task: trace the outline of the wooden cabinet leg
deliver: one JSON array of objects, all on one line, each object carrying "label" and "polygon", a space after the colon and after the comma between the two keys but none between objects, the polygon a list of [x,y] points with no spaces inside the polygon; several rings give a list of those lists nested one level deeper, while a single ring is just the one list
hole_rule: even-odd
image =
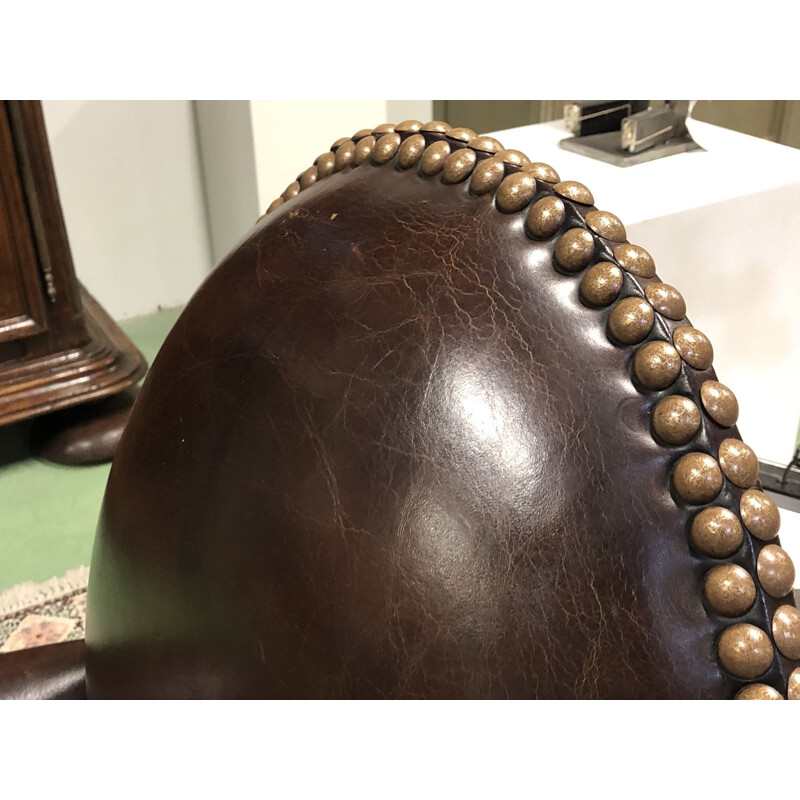
[{"label": "wooden cabinet leg", "polygon": [[37,456],[60,464],[71,465],[96,464],[111,460],[139,390],[139,386],[133,386],[110,397],[82,404],[36,418],[31,428],[31,446]]}]

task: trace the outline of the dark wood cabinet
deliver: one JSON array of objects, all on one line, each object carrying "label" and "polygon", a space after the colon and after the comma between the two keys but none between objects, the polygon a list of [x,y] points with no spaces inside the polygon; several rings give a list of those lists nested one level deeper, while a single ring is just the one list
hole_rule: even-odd
[{"label": "dark wood cabinet", "polygon": [[76,279],[57,191],[40,102],[33,101],[5,101],[0,104],[0,425],[5,424],[118,394],[139,382],[147,366],[139,351]]}]

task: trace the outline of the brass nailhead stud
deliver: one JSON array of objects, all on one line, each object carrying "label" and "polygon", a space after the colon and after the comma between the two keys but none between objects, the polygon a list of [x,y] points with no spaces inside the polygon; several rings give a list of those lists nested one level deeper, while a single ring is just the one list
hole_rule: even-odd
[{"label": "brass nailhead stud", "polygon": [[718,654],[723,667],[737,677],[745,679],[753,679],[763,674],[770,666],[775,655],[770,640],[766,633],[756,626],[744,622],[730,627],[723,632],[718,643]]},{"label": "brass nailhead stud", "polygon": [[787,698],[790,700],[800,700],[800,667],[798,667],[790,674],[788,681]]},{"label": "brass nailhead stud", "polygon": [[335,154],[335,168],[337,172],[340,171],[350,164],[354,156],[356,144],[352,140],[348,140],[338,147]]},{"label": "brass nailhead stud", "polygon": [[784,657],[794,660],[800,659],[800,612],[795,606],[783,605],[777,609],[773,618],[772,631],[776,646]]},{"label": "brass nailhead stud", "polygon": [[294,197],[298,194],[300,190],[300,186],[299,182],[295,181],[290,184],[282,194],[281,196],[284,200],[288,200]]},{"label": "brass nailhead stud", "polygon": [[757,573],[759,581],[766,592],[776,598],[784,597],[793,589],[795,578],[795,568],[791,559],[784,549],[777,545],[769,544],[760,551],[757,561]]},{"label": "brass nailhead stud", "polygon": [[385,123],[380,125],[373,129],[372,134],[383,134],[390,133],[394,132],[395,128],[394,124],[390,123]]},{"label": "brass nailhead stud", "polygon": [[368,136],[372,135],[372,128],[364,128],[366,129],[361,129],[352,135],[351,139],[357,142],[358,141]]},{"label": "brass nailhead stud", "polygon": [[398,149],[397,158],[399,166],[403,169],[408,169],[414,166],[422,156],[427,142],[422,134],[416,134],[405,139]]},{"label": "brass nailhead stud", "polygon": [[477,157],[474,151],[468,148],[463,148],[450,154],[444,163],[443,174],[443,179],[445,183],[452,184],[458,183],[466,179],[471,173],[474,168],[477,161]]},{"label": "brass nailhead stud", "polygon": [[698,551],[715,558],[727,558],[739,549],[743,540],[743,530],[738,518],[735,514],[726,508],[716,506],[703,509],[694,517],[690,530],[690,539]]},{"label": "brass nailhead stud", "polygon": [[410,132],[417,133],[422,129],[423,123],[417,120],[405,120],[394,126],[394,132]]},{"label": "brass nailhead stud", "polygon": [[620,301],[611,312],[608,321],[608,328],[612,337],[620,343],[629,345],[641,342],[649,335],[654,323],[654,312],[651,306],[644,299],[636,297],[628,297]]},{"label": "brass nailhead stud", "polygon": [[504,177],[497,191],[496,200],[497,207],[502,211],[509,213],[517,212],[529,204],[536,191],[536,181],[534,177],[524,172],[518,172]]},{"label": "brass nailhead stud", "polygon": [[331,151],[335,150],[343,144],[348,141],[350,141],[349,137],[342,137],[333,142],[331,146]]},{"label": "brass nailhead stud", "polygon": [[700,392],[703,405],[707,413],[715,422],[724,427],[730,427],[736,424],[739,411],[738,402],[732,391],[722,383],[708,379],[702,384]]},{"label": "brass nailhead stud", "polygon": [[710,456],[704,453],[695,452],[684,455],[676,464],[673,473],[673,479],[676,491],[684,500],[692,504],[700,505],[710,502],[715,499],[721,490],[723,482],[722,474],[716,461]]},{"label": "brass nailhead stud", "polygon": [[759,473],[759,463],[754,451],[740,440],[729,438],[724,440],[719,447],[719,463],[725,475],[731,482],[740,487],[746,489],[751,487],[757,482]]},{"label": "brass nailhead stud", "polygon": [[565,217],[565,207],[563,202],[559,197],[549,196],[540,199],[530,208],[526,217],[526,227],[528,231],[534,238],[542,240],[550,238],[560,229]]},{"label": "brass nailhead stud", "polygon": [[523,171],[532,173],[537,180],[543,181],[549,183],[556,184],[560,182],[560,177],[554,168],[549,165],[542,162],[532,162],[523,166]]},{"label": "brass nailhead stud", "polygon": [[446,134],[448,138],[463,142],[468,143],[473,139],[477,138],[478,134],[474,130],[464,127],[455,127],[447,130]]},{"label": "brass nailhead stud", "polygon": [[780,693],[772,687],[764,684],[752,684],[745,687],[738,692],[734,699],[739,700],[782,700],[784,699]]},{"label": "brass nailhead stud", "polygon": [[681,366],[680,358],[674,347],[666,341],[652,341],[646,343],[640,348],[635,357],[633,371],[637,378],[646,388],[654,390],[661,390],[666,388],[674,382],[680,374]]},{"label": "brass nailhead stud", "polygon": [[391,160],[399,148],[401,142],[401,138],[399,134],[392,132],[387,132],[378,139],[372,153],[372,162],[379,165],[383,164]]},{"label": "brass nailhead stud", "polygon": [[521,167],[521,168],[531,163],[527,156],[519,150],[513,149],[503,149],[496,154],[505,164]]},{"label": "brass nailhead stud", "polygon": [[422,173],[427,176],[432,176],[438,173],[443,169],[445,161],[450,154],[450,145],[444,141],[439,141],[428,146],[425,150],[422,157],[420,168]]},{"label": "brass nailhead stud", "polygon": [[488,136],[478,136],[471,139],[469,143],[472,148],[486,152],[494,153],[498,153],[504,150],[503,145],[495,138]]},{"label": "brass nailhead stud", "polygon": [[624,226],[620,219],[610,212],[594,210],[587,213],[585,217],[585,221],[590,228],[601,237],[614,242],[624,242],[626,238],[626,232]]},{"label": "brass nailhead stud", "polygon": [[655,265],[651,255],[643,248],[637,245],[627,243],[619,245],[614,248],[614,256],[617,260],[622,268],[634,275],[645,278],[652,278],[655,274]]},{"label": "brass nailhead stud", "polygon": [[318,174],[318,180],[326,177],[333,173],[335,169],[335,155],[331,152],[323,154],[316,159],[315,164],[317,166]]},{"label": "brass nailhead stud", "polygon": [[757,538],[764,541],[769,541],[777,536],[780,528],[780,515],[776,505],[764,492],[756,489],[750,489],[742,495],[740,502],[740,512],[743,522],[750,533]]},{"label": "brass nailhead stud", "polygon": [[353,163],[355,166],[359,166],[367,160],[375,147],[376,141],[375,137],[371,135],[367,135],[359,140],[355,148],[353,159]]},{"label": "brass nailhead stud", "polygon": [[686,314],[686,305],[682,296],[678,290],[666,283],[657,282],[645,285],[645,295],[648,300],[656,311],[668,318],[674,320],[679,320],[684,318]]},{"label": "brass nailhead stud", "polygon": [[301,191],[306,189],[315,183],[318,177],[318,171],[316,166],[311,166],[302,173],[299,180]]},{"label": "brass nailhead stud", "polygon": [[494,191],[502,180],[505,173],[505,168],[503,162],[496,157],[493,157],[482,161],[477,165],[472,175],[470,183],[470,191],[477,195],[482,195]]},{"label": "brass nailhead stud", "polygon": [[706,575],[704,586],[706,597],[711,607],[720,614],[730,617],[742,616],[752,607],[756,597],[756,589],[754,581],[747,571],[735,564],[724,564],[712,568]]},{"label": "brass nailhead stud", "polygon": [[[622,288],[623,282],[623,275],[621,269],[610,262],[600,262],[589,269],[585,274],[580,285],[580,294],[584,301],[590,305],[600,307],[609,305],[616,300]],[[539,203],[535,203],[532,210],[536,208]],[[552,198],[560,202],[558,198]]]},{"label": "brass nailhead stud", "polygon": [[594,251],[594,240],[592,236],[587,230],[580,228],[574,228],[565,232],[560,238],[555,249],[555,258],[560,267],[568,272],[577,272],[587,266],[591,261]]},{"label": "brass nailhead stud", "polygon": [[652,418],[654,433],[667,444],[676,446],[686,444],[697,434],[701,424],[701,415],[698,407],[691,399],[678,395],[672,395],[662,399],[655,407]]},{"label": "brass nailhead stud", "polygon": [[590,190],[582,184],[576,181],[563,181],[558,183],[554,187],[554,191],[559,195],[575,203],[586,205],[594,205],[594,199]]},{"label": "brass nailhead stud", "polygon": [[684,361],[696,369],[703,370],[711,366],[713,359],[713,348],[707,337],[697,329],[686,326],[675,328],[673,335],[673,342]]},{"label": "brass nailhead stud", "polygon": [[447,123],[442,121],[435,120],[424,124],[421,128],[421,131],[441,133],[445,133],[450,130],[451,126]]},{"label": "brass nailhead stud", "polygon": [[279,197],[272,201],[267,210],[267,213],[269,213],[276,209],[284,203],[283,197]]}]

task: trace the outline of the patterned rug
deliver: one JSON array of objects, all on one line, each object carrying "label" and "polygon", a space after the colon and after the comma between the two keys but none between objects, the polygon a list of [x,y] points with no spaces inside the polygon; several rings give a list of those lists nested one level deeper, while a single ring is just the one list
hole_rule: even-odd
[{"label": "patterned rug", "polygon": [[0,594],[0,653],[12,651],[84,638],[87,588],[89,571],[87,567],[80,567],[59,578],[54,578],[42,584],[26,583],[18,585]]}]

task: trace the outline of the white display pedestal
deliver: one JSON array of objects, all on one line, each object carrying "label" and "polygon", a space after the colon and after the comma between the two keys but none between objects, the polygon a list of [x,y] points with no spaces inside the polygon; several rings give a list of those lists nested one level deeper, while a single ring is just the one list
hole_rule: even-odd
[{"label": "white display pedestal", "polygon": [[[598,208],[616,213],[626,225],[629,240],[646,248],[653,255],[660,279],[677,287],[686,299],[689,318],[710,338],[715,350],[714,364],[721,381],[734,390],[740,404],[740,434],[763,461],[786,465],[792,456],[800,422],[800,151],[722,128],[690,120],[690,130],[704,149],[623,169],[561,149],[557,142],[569,135],[561,122],[547,123],[492,133],[507,147],[519,149],[532,159],[553,165],[563,179],[576,179],[591,188]],[[773,495],[782,508],[781,540],[800,565],[800,515],[782,497]]]}]

